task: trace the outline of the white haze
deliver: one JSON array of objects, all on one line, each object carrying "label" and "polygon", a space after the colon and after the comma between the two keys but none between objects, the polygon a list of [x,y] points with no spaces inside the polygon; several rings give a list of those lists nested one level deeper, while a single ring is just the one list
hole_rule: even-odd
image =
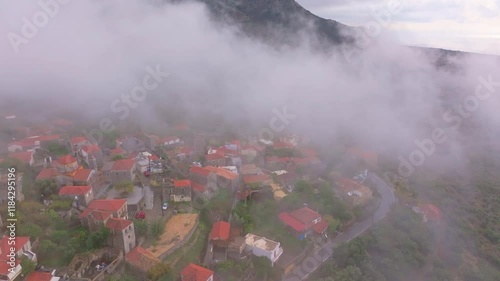
[{"label": "white haze", "polygon": [[[431,137],[433,127],[443,126],[440,96],[444,89],[462,89],[453,96],[465,96],[473,94],[479,76],[493,75],[493,80],[498,82],[498,64],[488,59],[469,58],[457,62],[466,70],[457,74],[435,68],[430,60],[419,51],[383,42],[369,47],[361,56],[362,64],[344,62],[342,50],[327,56],[308,47],[310,38],[304,38],[303,47],[277,49],[255,40],[241,37],[234,27],[222,28],[211,23],[203,6],[199,4],[168,5],[161,8],[149,6],[142,1],[71,1],[25,45],[21,45],[19,54],[15,54],[7,38],[9,32],[20,33],[23,15],[29,18],[39,9],[36,1],[7,1],[0,6],[0,32],[4,39],[0,43],[0,94],[2,99],[13,96],[23,98],[37,97],[49,102],[56,110],[67,107],[93,117],[114,116],[110,109],[111,101],[136,86],[145,74],[144,67],[158,64],[171,75],[160,90],[149,95],[164,95],[165,106],[169,105],[169,95],[180,95],[185,114],[194,121],[203,119],[202,111],[220,112],[228,121],[244,118],[253,120],[255,126],[267,126],[274,110],[286,107],[288,112],[297,116],[289,126],[320,140],[328,140],[342,130],[348,130],[363,145],[382,151],[393,150],[408,154],[415,146],[413,140]],[[493,95],[477,112],[478,118],[498,125],[498,96]],[[146,102],[137,109],[146,121],[164,124],[167,120],[153,119],[157,115],[151,111],[159,106]],[[39,108],[40,117],[51,109]]]}]

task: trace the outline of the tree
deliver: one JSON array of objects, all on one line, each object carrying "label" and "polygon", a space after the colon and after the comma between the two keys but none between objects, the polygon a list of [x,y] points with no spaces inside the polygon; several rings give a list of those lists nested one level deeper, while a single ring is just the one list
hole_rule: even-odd
[{"label": "tree", "polygon": [[36,269],[36,263],[32,261],[26,257],[22,257],[20,263],[22,268],[21,272],[23,276],[27,276],[28,275]]},{"label": "tree", "polygon": [[151,235],[156,239],[158,239],[164,232],[164,226],[161,221],[160,219],[156,220],[151,224],[150,229]]},{"label": "tree", "polygon": [[129,181],[125,181],[123,182],[122,182],[115,184],[114,188],[119,191],[123,193],[129,194],[128,193],[132,192],[134,187],[133,182]]},{"label": "tree", "polygon": [[87,247],[90,249],[97,249],[101,248],[105,246],[110,233],[109,229],[108,229],[104,227],[100,230],[95,232],[90,235],[87,240]]},{"label": "tree", "polygon": [[264,277],[271,273],[273,268],[271,262],[268,258],[264,257],[258,257],[254,256],[252,260],[254,267],[254,268],[257,272],[257,276],[262,279]]},{"label": "tree", "polygon": [[25,223],[23,223],[19,224],[18,229],[18,235],[23,236],[28,236],[33,239],[39,238],[43,232],[42,228],[39,226],[33,223],[29,222]]},{"label": "tree", "polygon": [[331,232],[335,232],[338,228],[340,224],[340,221],[337,219],[333,218],[333,216],[329,215],[325,215],[324,218],[328,223],[328,230]]},{"label": "tree", "polygon": [[63,145],[55,143],[51,143],[47,146],[47,150],[51,153],[57,155],[65,155],[69,153],[66,147]]},{"label": "tree", "polygon": [[125,159],[125,158],[124,156],[119,154],[120,155],[114,155],[112,158],[113,162],[114,161]]},{"label": "tree", "polygon": [[52,180],[41,180],[43,181],[38,181],[35,183],[35,187],[40,193],[42,195],[46,198],[49,198],[52,194],[56,194],[58,192],[58,188],[56,183]]},{"label": "tree", "polygon": [[66,211],[72,208],[72,200],[54,200],[51,205],[50,207],[55,210],[58,211]]},{"label": "tree", "polygon": [[136,236],[143,236],[147,234],[148,233],[148,229],[149,227],[146,221],[144,220],[134,220],[134,229],[135,227]]},{"label": "tree", "polygon": [[170,265],[164,262],[160,262],[151,268],[148,272],[148,276],[151,280],[156,281],[158,281],[161,277],[170,273],[171,271],[172,270]]}]

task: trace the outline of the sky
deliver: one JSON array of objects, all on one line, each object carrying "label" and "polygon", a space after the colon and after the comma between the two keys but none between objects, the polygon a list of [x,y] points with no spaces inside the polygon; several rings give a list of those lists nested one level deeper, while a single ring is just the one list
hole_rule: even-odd
[{"label": "sky", "polygon": [[[390,14],[390,19],[387,25],[383,25],[383,30],[395,40],[404,44],[417,46],[432,47],[500,55],[500,0],[295,0],[300,4],[318,16],[339,21],[348,25],[364,26],[371,22],[377,22],[377,14]],[[396,4],[401,8],[390,13],[388,7]]]}]

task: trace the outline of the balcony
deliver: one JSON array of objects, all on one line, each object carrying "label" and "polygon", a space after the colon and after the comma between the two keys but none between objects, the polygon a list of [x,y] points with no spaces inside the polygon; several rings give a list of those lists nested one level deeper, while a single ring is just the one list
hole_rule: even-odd
[{"label": "balcony", "polygon": [[29,250],[27,250],[23,252],[23,255],[27,257],[32,261],[36,261],[37,259],[37,257],[35,253]]}]

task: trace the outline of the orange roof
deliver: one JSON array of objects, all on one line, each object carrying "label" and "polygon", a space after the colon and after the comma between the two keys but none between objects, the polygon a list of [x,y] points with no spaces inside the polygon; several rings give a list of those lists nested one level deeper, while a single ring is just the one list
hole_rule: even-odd
[{"label": "orange roof", "polygon": [[65,195],[83,195],[90,191],[91,187],[89,186],[65,186],[60,189],[59,194],[60,196]]},{"label": "orange roof", "polygon": [[37,175],[36,180],[44,180],[51,179],[54,177],[59,175],[59,174],[56,169],[52,168],[44,168],[46,169],[42,169],[40,173]]},{"label": "orange roof", "polygon": [[70,144],[75,144],[82,143],[88,141],[86,138],[82,137],[74,137],[72,138],[71,138],[70,142],[72,143]]},{"label": "orange roof", "polygon": [[208,176],[211,172],[211,171],[203,167],[193,166],[191,166],[190,171],[190,173],[196,174],[204,176]]},{"label": "orange roof", "polygon": [[174,180],[174,187],[180,188],[183,187],[190,187],[191,185],[191,181],[189,180]]},{"label": "orange roof", "polygon": [[225,169],[217,167],[209,166],[208,166],[204,168],[206,169],[217,174],[218,176],[223,177],[227,179],[233,180],[238,178],[238,174],[233,173]]},{"label": "orange roof", "polygon": [[104,211],[110,211],[114,212],[119,210],[120,209],[125,205],[127,201],[124,199],[101,199],[97,200],[93,200],[87,208],[81,215],[81,217],[85,217],[91,212],[95,210]]},{"label": "orange roof", "polygon": [[[15,238],[15,242],[16,241],[15,245],[9,245],[9,241],[7,236],[4,236],[0,241],[0,274],[5,275],[9,273],[10,266],[5,262],[11,259],[7,256],[10,252],[11,247],[15,247],[15,249],[16,253],[24,247],[29,241],[29,237],[19,236]],[[18,265],[20,261],[20,259],[16,259],[15,264]]]},{"label": "orange roof", "polygon": [[135,165],[135,161],[131,159],[120,159],[122,160],[118,160],[113,163],[111,170],[124,171],[129,171],[133,169]]},{"label": "orange roof", "polygon": [[125,260],[132,265],[140,269],[145,272],[147,272],[157,264],[161,262],[158,258],[157,258],[151,253],[145,249],[139,246],[137,246],[125,255]]},{"label": "orange roof", "polygon": [[87,153],[93,153],[101,151],[101,148],[97,145],[86,145],[82,147],[82,150],[86,152]]},{"label": "orange roof", "polygon": [[38,139],[40,141],[54,141],[60,139],[61,136],[59,135],[50,135],[46,136],[39,136]]},{"label": "orange roof", "polygon": [[205,157],[207,161],[211,161],[225,159],[225,154],[221,151],[216,151],[216,152],[211,154],[207,154]]},{"label": "orange roof", "polygon": [[84,182],[88,181],[88,180],[90,176],[93,171],[94,170],[88,169],[79,169],[75,171],[75,172],[72,176],[73,179],[80,182]]},{"label": "orange roof", "polygon": [[185,267],[181,272],[181,277],[183,281],[206,281],[211,277],[213,276],[214,272],[208,269],[192,263],[191,263]]},{"label": "orange roof", "polygon": [[24,163],[29,163],[33,158],[33,151],[28,151],[24,152],[17,152],[11,153],[7,156],[10,158],[16,159]]},{"label": "orange roof", "polygon": [[61,165],[65,165],[72,164],[78,161],[77,160],[77,159],[73,157],[74,156],[68,154],[68,155],[63,156],[58,159],[57,162]]},{"label": "orange roof", "polygon": [[210,240],[221,240],[226,241],[229,239],[230,229],[230,223],[223,221],[219,221],[215,223],[214,224],[210,234]]},{"label": "orange roof", "polygon": [[132,221],[124,219],[112,218],[110,218],[106,223],[106,227],[112,229],[119,230],[123,230],[127,228],[128,226],[132,224]]},{"label": "orange roof", "polygon": [[111,217],[112,216],[112,212],[108,211],[105,211],[93,210],[90,212],[90,216],[92,216],[94,220],[99,221],[104,221]]},{"label": "orange roof", "polygon": [[192,182],[191,185],[192,189],[199,192],[204,192],[208,189],[207,188],[205,185],[199,184],[195,182]]},{"label": "orange roof", "polygon": [[52,279],[53,275],[49,272],[34,271],[27,277],[26,281],[49,281]]},{"label": "orange roof", "polygon": [[268,181],[271,179],[268,175],[264,174],[261,174],[257,175],[244,175],[243,177],[243,181],[248,184],[257,183],[261,183],[267,181]]},{"label": "orange roof", "polygon": [[441,210],[436,206],[431,204],[424,204],[420,203],[422,204],[418,204],[418,208],[423,211],[425,215],[428,219],[433,220],[441,220],[442,216]]}]

